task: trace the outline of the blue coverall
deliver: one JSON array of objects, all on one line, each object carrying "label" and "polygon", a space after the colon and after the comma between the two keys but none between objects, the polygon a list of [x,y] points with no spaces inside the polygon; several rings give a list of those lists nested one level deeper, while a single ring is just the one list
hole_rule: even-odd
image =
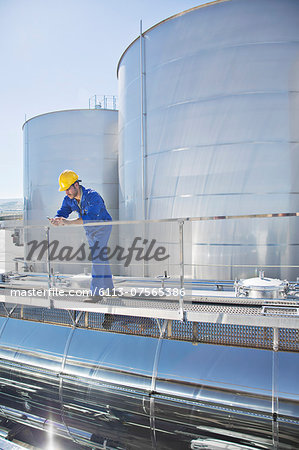
[{"label": "blue coverall", "polygon": [[[92,279],[90,288],[92,292],[92,295],[100,295],[100,289],[113,289],[113,284],[111,271],[109,261],[100,259],[99,253],[101,248],[106,247],[112,230],[112,225],[98,225],[96,226],[85,226],[85,231],[88,242],[91,248],[97,244],[97,250],[93,252],[92,259]],[[71,199],[67,196],[64,197],[61,208],[57,212],[56,217],[62,217],[66,218],[74,211],[76,211],[82,219],[84,224],[94,221],[111,221],[112,219],[106,208],[103,198],[95,191],[91,189],[87,189],[81,185],[82,193],[80,207],[76,199]]]}]

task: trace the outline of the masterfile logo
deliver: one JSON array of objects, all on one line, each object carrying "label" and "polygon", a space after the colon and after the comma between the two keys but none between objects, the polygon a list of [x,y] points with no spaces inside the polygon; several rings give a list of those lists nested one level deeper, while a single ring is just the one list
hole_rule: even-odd
[{"label": "masterfile logo", "polygon": [[167,260],[170,256],[164,246],[158,246],[155,238],[149,241],[140,237],[135,237],[131,245],[127,249],[117,244],[115,247],[101,246],[99,241],[95,241],[93,246],[89,247],[84,243],[77,247],[67,245],[61,246],[59,240],[54,240],[48,243],[48,240],[37,241],[39,240],[33,240],[28,243],[29,250],[26,257],[26,261],[36,260],[41,261],[49,251],[49,261],[64,261],[68,262],[73,261],[94,261],[98,260],[104,262],[106,262],[114,258],[118,261],[123,261],[124,267],[128,267],[133,261],[138,262],[143,261],[147,262],[151,260],[158,262]]}]

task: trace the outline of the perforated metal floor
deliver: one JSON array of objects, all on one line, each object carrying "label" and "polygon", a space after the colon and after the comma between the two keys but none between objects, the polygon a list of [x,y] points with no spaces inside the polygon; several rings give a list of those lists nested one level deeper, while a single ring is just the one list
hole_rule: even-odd
[{"label": "perforated metal floor", "polygon": [[[71,311],[63,309],[55,309],[21,306],[17,306],[13,309],[0,303],[0,316],[5,317],[9,316],[16,319],[34,321],[69,326],[76,326],[91,329],[159,338],[164,320],[141,317],[133,317],[122,315],[109,315],[102,313],[84,311],[86,312]],[[274,332],[272,327],[246,326],[217,323],[172,320],[168,320],[164,338],[192,342],[193,344],[204,343],[266,349],[273,349]],[[299,329],[278,328],[278,350],[299,352]],[[207,309],[208,305],[194,305],[190,307]],[[241,312],[244,308],[230,307],[232,311]],[[223,311],[224,306],[213,306],[213,309]],[[107,317],[110,326],[105,328],[103,324]],[[254,307],[251,314],[255,314]]]}]

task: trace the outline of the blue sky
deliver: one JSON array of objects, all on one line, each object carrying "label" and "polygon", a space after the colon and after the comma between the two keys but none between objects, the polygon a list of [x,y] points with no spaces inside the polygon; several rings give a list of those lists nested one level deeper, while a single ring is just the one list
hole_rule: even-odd
[{"label": "blue sky", "polygon": [[0,83],[1,88],[0,117],[1,192],[0,199],[23,197],[23,147],[22,126],[25,120],[36,115],[56,110],[79,108],[88,108],[88,99],[95,94],[117,94],[118,90],[116,72],[117,64],[121,55],[126,48],[139,34],[140,18],[143,22],[143,30],[172,15],[207,2],[186,0],[23,0],[0,0],[0,50],[1,60]]}]

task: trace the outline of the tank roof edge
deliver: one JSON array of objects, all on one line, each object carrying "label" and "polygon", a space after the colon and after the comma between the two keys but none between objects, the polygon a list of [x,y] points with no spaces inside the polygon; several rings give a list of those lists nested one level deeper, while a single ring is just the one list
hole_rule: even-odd
[{"label": "tank roof edge", "polygon": [[51,111],[44,113],[38,114],[29,118],[23,123],[22,128],[23,129],[26,124],[33,119],[43,116],[56,113],[70,112],[75,111],[105,111],[118,112],[118,110],[116,109],[106,109],[102,108],[98,109],[94,108],[74,108],[76,109],[71,109],[57,110]]},{"label": "tank roof edge", "polygon": [[[194,10],[200,9],[205,7],[212,6],[216,4],[230,1],[232,0],[213,0],[215,1],[208,2],[204,4],[196,6],[191,8],[175,14],[157,23],[146,30],[141,34],[143,35],[162,24],[175,18],[179,17],[188,13]],[[139,36],[133,40],[126,48],[122,54],[117,65],[117,69],[116,73],[118,78],[119,67],[122,60],[124,56],[129,49],[133,44],[139,40],[140,36]]]}]

